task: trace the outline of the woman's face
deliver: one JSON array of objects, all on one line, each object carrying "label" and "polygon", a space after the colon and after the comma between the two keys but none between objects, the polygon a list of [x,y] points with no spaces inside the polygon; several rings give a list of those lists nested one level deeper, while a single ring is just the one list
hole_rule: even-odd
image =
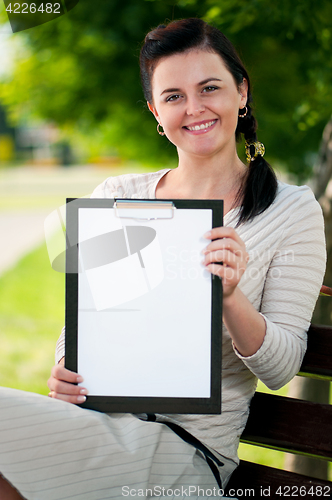
[{"label": "woman's face", "polygon": [[154,114],[157,120],[161,124],[168,139],[177,147],[180,152],[202,156],[210,156],[223,151],[235,152],[236,148],[235,131],[237,126],[239,110],[245,106],[247,101],[247,84],[246,79],[238,89],[233,77],[218,54],[200,50],[192,50],[187,52],[165,57],[159,61],[154,71],[152,81],[152,91],[153,103],[148,103],[150,109]]}]

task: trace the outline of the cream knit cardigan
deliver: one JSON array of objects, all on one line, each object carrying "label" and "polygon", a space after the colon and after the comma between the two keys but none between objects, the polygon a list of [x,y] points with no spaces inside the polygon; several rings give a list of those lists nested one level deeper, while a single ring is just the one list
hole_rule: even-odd
[{"label": "cream knit cardigan", "polygon": [[[228,464],[234,463],[234,469],[238,462],[237,451],[240,436],[247,420],[250,402],[259,379],[271,389],[275,390],[286,384],[299,370],[306,348],[306,335],[325,272],[326,256],[323,218],[321,209],[310,188],[306,186],[298,187],[279,182],[275,202],[263,213],[250,222],[242,224],[236,231],[245,243],[250,259],[246,270],[239,284],[240,289],[264,318],[266,323],[266,334],[262,345],[256,353],[248,357],[243,357],[237,352],[225,327],[223,327],[222,384],[222,415],[157,415],[158,420],[169,420],[177,422],[204,443],[227,459]],[[128,174],[109,178],[94,190],[92,198],[155,198],[155,190],[159,181],[170,169],[165,169],[158,172],[143,174]],[[239,207],[229,211],[224,217],[224,225],[235,228],[238,219]],[[57,344],[56,361],[64,357],[64,331]]]}]

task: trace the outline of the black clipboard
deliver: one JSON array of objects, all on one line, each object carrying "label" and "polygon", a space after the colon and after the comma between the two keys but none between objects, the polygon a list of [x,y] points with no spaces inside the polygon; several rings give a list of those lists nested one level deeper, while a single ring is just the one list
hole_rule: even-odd
[{"label": "black clipboard", "polygon": [[65,367],[84,376],[83,386],[90,390],[86,402],[78,406],[104,412],[221,414],[222,288],[221,280],[204,269],[201,263],[203,257],[197,249],[203,249],[209,242],[203,235],[209,228],[223,226],[223,200],[83,199],[67,199],[66,222],[66,314]]}]

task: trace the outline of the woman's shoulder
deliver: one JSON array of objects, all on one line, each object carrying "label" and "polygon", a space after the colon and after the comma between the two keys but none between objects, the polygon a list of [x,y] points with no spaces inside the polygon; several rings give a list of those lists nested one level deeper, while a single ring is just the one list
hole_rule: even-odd
[{"label": "woman's shoulder", "polygon": [[280,197],[280,199],[287,198],[285,197],[292,196],[293,198],[310,197],[314,197],[314,195],[311,189],[308,185],[297,185],[289,184],[283,181],[279,180],[278,181],[277,196],[276,198]]},{"label": "woman's shoulder", "polygon": [[[268,208],[249,221],[242,225],[241,232],[252,231],[273,231],[277,228],[284,229],[301,225],[307,225],[310,219],[313,225],[322,226],[323,216],[321,207],[316,199],[312,190],[309,186],[305,185],[300,186],[288,184],[285,182],[278,180],[277,192],[274,200]],[[231,213],[226,225],[234,225],[238,217],[238,210],[232,215]]]},{"label": "woman's shoulder", "polygon": [[298,210],[300,209],[305,211],[306,207],[311,210],[315,207],[321,211],[320,205],[316,199],[314,194],[312,190],[309,186],[305,185],[300,186],[288,184],[285,182],[278,180],[278,185],[276,197],[274,201],[270,207],[270,212],[290,210],[291,211]]},{"label": "woman's shoulder", "polygon": [[265,231],[299,231],[306,228],[321,230],[324,226],[322,209],[310,187],[306,185],[299,186],[286,183],[278,180],[278,185],[276,197],[272,204],[263,212],[254,219],[251,228],[255,227],[256,231],[259,228]]},{"label": "woman's shoulder", "polygon": [[154,197],[154,189],[159,180],[164,174],[171,169],[163,169],[155,172],[134,173],[118,175],[120,176],[108,177],[106,180],[96,187],[91,196],[93,198],[150,198]]}]

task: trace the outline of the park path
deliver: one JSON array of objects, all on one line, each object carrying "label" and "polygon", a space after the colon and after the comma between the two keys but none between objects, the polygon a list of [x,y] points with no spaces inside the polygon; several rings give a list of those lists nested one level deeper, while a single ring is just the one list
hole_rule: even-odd
[{"label": "park path", "polygon": [[6,271],[15,266],[18,261],[26,254],[42,243],[44,236],[44,231],[43,226],[45,218],[49,213],[45,210],[39,210],[37,211],[7,211],[6,213],[0,212],[0,229],[1,239],[0,262],[0,276]]},{"label": "park path", "polygon": [[80,197],[90,194],[95,187],[107,177],[111,175],[116,175],[128,169],[111,168],[90,166],[75,166],[67,168],[59,167],[32,167],[24,166],[0,170],[0,276],[9,269],[14,267],[23,256],[44,242],[44,220],[54,210],[65,203],[66,197]]}]

